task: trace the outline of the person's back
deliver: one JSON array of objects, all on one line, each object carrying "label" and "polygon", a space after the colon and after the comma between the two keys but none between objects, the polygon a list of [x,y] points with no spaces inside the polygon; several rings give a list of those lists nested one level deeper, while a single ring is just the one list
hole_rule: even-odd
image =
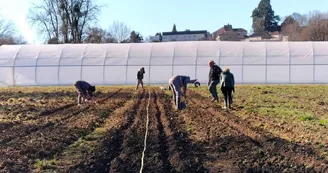
[{"label": "person's back", "polygon": [[87,82],[82,80],[78,80],[80,81],[77,81],[73,84],[75,88],[78,93],[78,104],[80,104],[84,102],[86,98],[87,99],[92,99],[93,95],[92,93],[95,92],[95,86],[91,85]]},{"label": "person's back", "polygon": [[[170,78],[168,84],[169,82],[169,87],[171,88],[173,99],[177,109],[178,109],[182,108],[180,106],[184,107],[182,106],[184,105],[180,105],[180,97],[183,96],[185,97],[187,86],[188,83],[193,83],[197,80],[196,79],[192,80],[191,81],[189,76],[179,75],[175,75]],[[182,87],[182,91],[181,89]]]},{"label": "person's back", "polygon": [[234,79],[234,75],[230,72],[229,68],[226,68],[222,73],[220,79],[220,85],[222,93],[224,96],[224,108],[231,108],[231,105],[233,101],[232,95],[232,91],[234,91],[235,83]]},{"label": "person's back", "polygon": [[76,81],[76,85],[77,85],[82,89],[86,91],[92,86],[88,83],[88,82],[80,80],[78,81]]},{"label": "person's back", "polygon": [[231,73],[229,69],[228,69],[224,71],[223,71],[221,75],[221,87],[232,88],[234,88],[235,83],[234,79],[234,75]]}]

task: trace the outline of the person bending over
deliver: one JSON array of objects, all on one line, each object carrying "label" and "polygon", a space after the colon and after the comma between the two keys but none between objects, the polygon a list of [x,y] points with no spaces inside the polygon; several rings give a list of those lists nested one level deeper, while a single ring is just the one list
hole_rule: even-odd
[{"label": "person bending over", "polygon": [[88,100],[92,100],[93,98],[93,94],[91,93],[94,93],[96,89],[95,86],[91,85],[88,82],[80,80],[78,81],[77,81],[73,84],[75,88],[78,93],[78,105],[80,105],[84,103]]},{"label": "person bending over", "polygon": [[181,108],[180,101],[181,103],[181,97],[185,97],[187,89],[187,84],[189,83],[193,83],[197,80],[196,79],[192,80],[191,81],[189,76],[179,75],[178,75],[171,77],[169,80],[169,87],[170,87],[172,92],[173,98],[174,103],[177,109],[180,110]]}]

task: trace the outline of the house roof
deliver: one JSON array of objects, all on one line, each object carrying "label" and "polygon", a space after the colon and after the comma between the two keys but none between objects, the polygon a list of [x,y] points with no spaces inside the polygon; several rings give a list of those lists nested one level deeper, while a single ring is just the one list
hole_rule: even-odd
[{"label": "house roof", "polygon": [[180,35],[195,34],[206,34],[208,33],[207,30],[205,30],[191,31],[187,30],[187,31],[170,32],[164,32],[162,33],[164,37],[166,34],[166,36],[169,35]]},{"label": "house roof", "polygon": [[233,31],[242,32],[246,32],[248,31],[242,28],[234,28]]},{"label": "house roof", "polygon": [[281,33],[279,31],[275,31],[273,32],[269,32],[270,35],[279,35]]},{"label": "house roof", "polygon": [[214,32],[212,32],[216,34],[219,35],[225,32],[225,31],[224,27],[221,27],[221,28],[217,30]]},{"label": "house roof", "polygon": [[[221,28],[213,32],[214,33],[217,35],[220,35],[226,32],[232,32],[228,30],[227,31],[225,27],[221,27]],[[248,31],[242,28],[233,28],[232,31],[235,32],[246,32]]]}]

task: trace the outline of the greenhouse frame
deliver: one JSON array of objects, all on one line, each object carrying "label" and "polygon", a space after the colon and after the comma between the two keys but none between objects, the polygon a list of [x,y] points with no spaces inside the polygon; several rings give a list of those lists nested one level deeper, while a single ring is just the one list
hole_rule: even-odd
[{"label": "greenhouse frame", "polygon": [[237,84],[311,84],[315,83],[324,84],[328,83],[328,42],[231,42],[209,41],[194,41],[190,42],[137,43],[117,44],[68,44],[46,45],[4,45],[0,47],[0,86],[46,86],[71,85],[78,80],[84,80],[96,85],[135,85],[137,72],[141,67],[145,68],[144,84],[167,84],[169,78],[174,75],[187,75],[203,83],[207,83],[209,70],[208,61],[213,59],[222,69],[229,67],[234,76]]}]

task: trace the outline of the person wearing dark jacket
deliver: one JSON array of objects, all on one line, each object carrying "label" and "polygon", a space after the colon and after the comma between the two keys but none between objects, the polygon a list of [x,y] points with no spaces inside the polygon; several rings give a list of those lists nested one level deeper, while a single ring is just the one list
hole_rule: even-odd
[{"label": "person wearing dark jacket", "polygon": [[143,89],[144,88],[143,85],[143,80],[145,72],[144,67],[142,67],[137,73],[137,81],[138,79],[136,89],[137,90],[139,86],[140,83]]},{"label": "person wearing dark jacket", "polygon": [[181,110],[181,97],[185,97],[188,83],[193,83],[197,80],[195,79],[191,80],[189,76],[179,75],[175,75],[170,78],[168,82],[169,86],[171,89],[174,103],[176,107],[176,109]]},{"label": "person wearing dark jacket", "polygon": [[79,105],[83,103],[89,99],[90,101],[93,97],[93,94],[91,93],[95,92],[96,89],[95,86],[91,85],[87,82],[86,81],[78,80],[80,81],[76,81],[73,85],[78,93],[78,103]]},{"label": "person wearing dark jacket", "polygon": [[217,85],[219,84],[220,80],[220,76],[222,72],[222,69],[211,60],[208,64],[210,68],[209,75],[208,85],[208,89],[212,95],[213,99],[212,98],[213,103],[215,101],[217,101],[218,103],[219,99],[217,91]]},{"label": "person wearing dark jacket", "polygon": [[221,75],[220,80],[220,86],[222,93],[224,96],[224,109],[230,109],[233,100],[232,95],[232,91],[235,92],[235,86],[234,75],[230,72],[229,68],[225,68]]}]

